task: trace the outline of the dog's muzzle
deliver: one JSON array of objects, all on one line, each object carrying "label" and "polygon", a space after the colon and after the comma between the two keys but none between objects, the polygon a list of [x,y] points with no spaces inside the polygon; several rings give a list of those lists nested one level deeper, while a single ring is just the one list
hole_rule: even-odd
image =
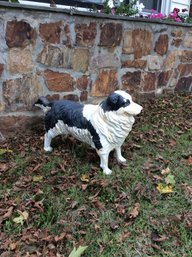
[{"label": "dog's muzzle", "polygon": [[126,112],[130,115],[136,116],[136,115],[140,114],[141,110],[142,112],[143,107],[140,105],[134,102],[131,102],[131,104],[125,108],[125,112]]}]

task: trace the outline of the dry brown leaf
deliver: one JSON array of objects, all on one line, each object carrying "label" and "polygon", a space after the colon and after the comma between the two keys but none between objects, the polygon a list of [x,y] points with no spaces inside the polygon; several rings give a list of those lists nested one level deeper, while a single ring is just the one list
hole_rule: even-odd
[{"label": "dry brown leaf", "polygon": [[66,162],[63,162],[59,163],[59,165],[60,169],[61,167],[61,170],[65,172],[65,170]]},{"label": "dry brown leaf", "polygon": [[32,172],[34,172],[38,170],[41,166],[41,164],[39,163],[33,168]]},{"label": "dry brown leaf", "polygon": [[112,221],[110,224],[111,231],[112,229],[113,231],[119,228],[119,223],[115,221]]},{"label": "dry brown leaf", "polygon": [[40,212],[44,212],[44,209],[41,201],[37,201],[39,202],[35,202],[33,206],[34,207],[38,209],[39,209]]},{"label": "dry brown leaf", "polygon": [[151,240],[155,242],[163,242],[167,240],[169,238],[165,235],[160,235],[156,232],[152,232],[151,236]]},{"label": "dry brown leaf", "polygon": [[139,214],[140,204],[139,203],[135,203],[134,207],[133,208],[129,214],[128,217],[128,219],[135,219]]},{"label": "dry brown leaf", "polygon": [[82,184],[81,187],[83,191],[87,189],[88,185],[89,184]]},{"label": "dry brown leaf", "polygon": [[16,249],[17,245],[17,243],[13,242],[14,243],[10,243],[9,247],[11,251],[14,251]]},{"label": "dry brown leaf", "polygon": [[118,239],[118,243],[122,243],[123,241],[129,237],[130,237],[130,234],[132,233],[128,232],[124,232],[119,235],[117,241]]},{"label": "dry brown leaf", "polygon": [[169,145],[172,146],[176,146],[177,145],[177,141],[173,139],[170,139],[169,141]]},{"label": "dry brown leaf", "polygon": [[95,231],[99,231],[100,230],[100,226],[97,224],[95,224],[94,227]]},{"label": "dry brown leaf", "polygon": [[166,175],[170,173],[170,171],[171,171],[169,167],[166,168],[161,171],[162,176],[163,175]]},{"label": "dry brown leaf", "polygon": [[121,215],[125,214],[126,210],[125,211],[125,206],[117,204],[116,205],[117,212],[120,216]]},{"label": "dry brown leaf", "polygon": [[2,218],[5,219],[10,218],[13,212],[13,208],[15,207],[11,206],[3,216]]},{"label": "dry brown leaf", "polygon": [[185,191],[185,192],[187,195],[192,197],[192,187],[186,184],[183,184],[182,186]]},{"label": "dry brown leaf", "polygon": [[94,199],[93,201],[92,199],[92,202],[96,208],[101,209],[103,209],[103,205],[98,199]]},{"label": "dry brown leaf", "polygon": [[54,238],[55,242],[57,242],[63,240],[65,238],[66,234],[64,231],[63,234],[62,232],[59,236],[55,236]]},{"label": "dry brown leaf", "polygon": [[182,163],[183,163],[188,166],[192,165],[192,155],[190,155],[187,159],[183,160],[182,159]]},{"label": "dry brown leaf", "polygon": [[0,163],[0,172],[4,172],[8,170],[9,168],[9,167],[7,163]]}]

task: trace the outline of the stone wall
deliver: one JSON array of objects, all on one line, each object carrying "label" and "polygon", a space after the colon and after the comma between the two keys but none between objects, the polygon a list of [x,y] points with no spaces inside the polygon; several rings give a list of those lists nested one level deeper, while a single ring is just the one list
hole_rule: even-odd
[{"label": "stone wall", "polygon": [[91,13],[85,13],[63,10],[55,8],[33,8],[15,4],[1,3],[0,14],[0,131],[4,133],[9,131],[13,131],[17,128],[27,128],[39,116],[39,112],[32,105],[39,95],[48,95],[52,99],[71,99],[83,102],[91,101],[95,98],[106,96],[115,89],[122,89],[127,90],[137,98],[148,96],[152,97],[163,92],[182,90],[192,92],[192,25],[168,24],[158,21],[151,21],[139,19],[102,15]]}]

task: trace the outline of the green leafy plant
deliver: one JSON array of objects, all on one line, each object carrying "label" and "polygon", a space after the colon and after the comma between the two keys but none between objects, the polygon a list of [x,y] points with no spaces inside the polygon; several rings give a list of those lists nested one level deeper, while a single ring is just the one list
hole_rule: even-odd
[{"label": "green leafy plant", "polygon": [[84,247],[80,246],[76,249],[76,247],[74,247],[74,248],[70,254],[69,257],[80,257],[84,252],[87,248],[87,246]]},{"label": "green leafy plant", "polygon": [[103,9],[101,12],[109,14],[118,15],[128,16],[132,16],[137,14],[140,12],[141,12],[144,7],[144,5],[143,4],[139,4],[137,0],[132,1],[128,4],[125,3],[125,1],[117,0],[119,1],[111,0],[105,0],[103,4]]}]

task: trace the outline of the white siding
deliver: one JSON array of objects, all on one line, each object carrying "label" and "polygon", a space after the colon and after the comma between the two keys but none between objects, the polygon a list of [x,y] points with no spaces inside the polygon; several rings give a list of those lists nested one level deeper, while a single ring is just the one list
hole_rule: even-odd
[{"label": "white siding", "polygon": [[167,14],[168,14],[173,11],[174,8],[179,8],[180,10],[186,8],[188,11],[190,8],[190,0],[162,0],[162,13]]},{"label": "white siding", "polygon": [[189,0],[174,0],[176,1],[172,1],[171,6],[171,10],[173,10],[175,8],[179,8],[180,10],[185,8],[189,10],[190,2]]}]

